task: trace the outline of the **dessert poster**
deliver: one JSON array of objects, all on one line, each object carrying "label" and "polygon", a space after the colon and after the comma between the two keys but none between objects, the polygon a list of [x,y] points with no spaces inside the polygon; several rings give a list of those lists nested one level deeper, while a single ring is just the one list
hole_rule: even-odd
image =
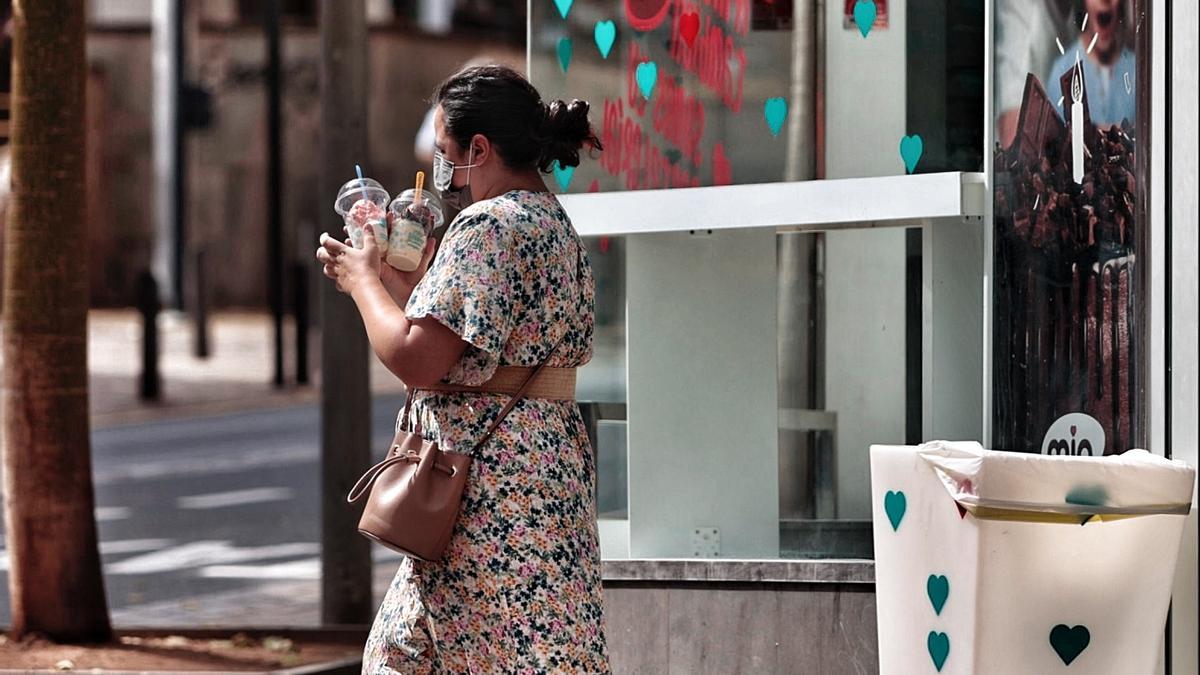
[{"label": "dessert poster", "polygon": [[1145,445],[1144,344],[1145,320],[1144,253],[1147,249],[1149,28],[1147,0],[996,0],[995,7],[995,78],[993,354],[993,448],[1019,451],[1076,454],[1114,454]]}]

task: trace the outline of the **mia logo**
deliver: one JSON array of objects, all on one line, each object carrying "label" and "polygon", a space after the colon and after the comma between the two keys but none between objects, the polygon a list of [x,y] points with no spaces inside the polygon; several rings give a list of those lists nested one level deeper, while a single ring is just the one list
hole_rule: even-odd
[{"label": "mia logo", "polygon": [[1105,431],[1096,419],[1082,413],[1070,413],[1061,417],[1050,426],[1044,438],[1041,451],[1042,455],[1094,456],[1098,457],[1104,455],[1105,445]]}]

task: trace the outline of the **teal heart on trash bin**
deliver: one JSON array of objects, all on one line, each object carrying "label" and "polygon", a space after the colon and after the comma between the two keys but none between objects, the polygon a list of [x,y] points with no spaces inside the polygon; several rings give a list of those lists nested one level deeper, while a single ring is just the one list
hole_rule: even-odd
[{"label": "teal heart on trash bin", "polygon": [[855,22],[861,33],[863,38],[866,38],[877,17],[877,9],[874,0],[858,0],[854,7],[853,13]]},{"label": "teal heart on trash bin", "polygon": [[940,616],[943,609],[948,598],[949,590],[949,583],[947,577],[943,575],[929,575],[927,582],[927,593],[936,614]]},{"label": "teal heart on trash bin", "polygon": [[915,134],[910,136],[906,136],[901,139],[899,146],[899,151],[906,168],[906,173],[912,174],[923,153],[923,140],[921,136]]},{"label": "teal heart on trash bin", "polygon": [[927,643],[927,647],[932,660],[938,672],[940,673],[948,657],[950,646],[950,642],[947,634],[932,631],[928,634]]},{"label": "teal heart on trash bin", "polygon": [[1069,666],[1090,644],[1090,633],[1086,626],[1078,625],[1072,628],[1064,624],[1059,624],[1052,629],[1049,636],[1049,640],[1052,647],[1065,664]]},{"label": "teal heart on trash bin", "polygon": [[886,513],[894,531],[897,531],[900,524],[905,514],[907,505],[905,494],[901,491],[888,491],[885,496],[884,503]]},{"label": "teal heart on trash bin", "polygon": [[563,167],[556,159],[552,165],[552,169],[557,182],[563,192],[568,189],[575,171],[575,167],[571,166]]},{"label": "teal heart on trash bin", "polygon": [[559,12],[563,19],[565,20],[573,4],[573,0],[553,0]]}]

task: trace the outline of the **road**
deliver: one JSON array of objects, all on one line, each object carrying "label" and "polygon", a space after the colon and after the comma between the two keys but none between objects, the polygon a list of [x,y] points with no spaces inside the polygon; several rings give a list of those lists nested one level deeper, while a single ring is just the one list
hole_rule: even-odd
[{"label": "road", "polygon": [[[114,617],[144,625],[156,622],[156,617],[187,616],[187,608],[209,618],[221,615],[222,607],[203,607],[207,598],[228,604],[230,613],[240,610],[232,601],[268,584],[281,581],[301,582],[311,603],[316,601],[319,575],[319,414],[313,405],[210,417],[121,426],[93,431],[93,470],[106,590]],[[387,447],[402,396],[376,396],[372,412],[372,446],[380,456]],[[8,625],[7,552],[0,554],[0,625]],[[397,556],[377,547],[376,558],[383,579]],[[305,623],[316,617],[279,617],[277,624]],[[181,613],[173,615],[161,609],[177,604]],[[237,617],[228,617],[227,624],[238,624]]]}]

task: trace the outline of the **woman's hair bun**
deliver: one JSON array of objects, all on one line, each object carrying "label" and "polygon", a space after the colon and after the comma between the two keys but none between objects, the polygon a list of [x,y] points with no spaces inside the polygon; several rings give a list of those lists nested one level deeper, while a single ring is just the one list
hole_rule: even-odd
[{"label": "woman's hair bun", "polygon": [[546,140],[538,162],[539,169],[544,172],[550,171],[552,164],[556,159],[562,167],[572,167],[580,165],[580,150],[586,145],[597,150],[603,149],[588,120],[590,106],[586,101],[574,99],[569,104],[557,99],[545,106],[545,120],[543,128],[543,136]]}]

